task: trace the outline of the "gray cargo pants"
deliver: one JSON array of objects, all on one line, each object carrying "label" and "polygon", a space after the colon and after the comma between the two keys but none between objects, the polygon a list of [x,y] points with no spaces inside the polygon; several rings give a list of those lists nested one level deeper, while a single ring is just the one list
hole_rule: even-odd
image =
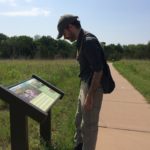
[{"label": "gray cargo pants", "polygon": [[83,107],[84,101],[86,97],[88,91],[88,87],[87,83],[86,83],[82,81],[81,84],[79,96],[78,104],[75,121],[76,130],[75,137],[74,137],[76,145],[80,144],[78,143],[83,143],[83,147],[82,150],[95,150],[96,143],[98,130],[99,115],[101,107],[103,95],[103,91],[101,88],[96,91],[93,104],[93,109],[89,111],[85,111]]}]

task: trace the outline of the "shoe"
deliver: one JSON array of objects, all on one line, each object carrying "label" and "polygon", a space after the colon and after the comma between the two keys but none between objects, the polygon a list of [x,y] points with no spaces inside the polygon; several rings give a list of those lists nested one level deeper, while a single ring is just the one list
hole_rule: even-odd
[{"label": "shoe", "polygon": [[82,150],[83,144],[84,143],[82,143],[78,144],[75,148],[74,146],[74,150]]}]

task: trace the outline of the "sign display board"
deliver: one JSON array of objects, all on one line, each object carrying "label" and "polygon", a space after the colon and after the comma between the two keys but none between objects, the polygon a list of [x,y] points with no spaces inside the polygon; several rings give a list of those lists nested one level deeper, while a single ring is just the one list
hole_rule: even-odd
[{"label": "sign display board", "polygon": [[63,95],[64,97],[64,92],[59,89],[50,83],[46,81],[35,75],[33,75],[30,79],[16,85],[9,87],[6,88],[0,85],[0,98],[10,104],[10,122],[11,144],[11,149],[14,150],[29,150],[28,139],[28,123],[27,118],[28,116],[37,121],[40,123],[40,136],[46,143],[50,144],[51,142],[51,107],[58,99],[62,99]]},{"label": "sign display board", "polygon": [[19,98],[37,107],[41,110],[45,112],[47,112],[52,105],[53,105],[55,101],[61,97],[61,94],[49,87],[44,84],[35,78],[32,78],[20,84],[14,86],[8,89],[11,91],[16,94]]}]

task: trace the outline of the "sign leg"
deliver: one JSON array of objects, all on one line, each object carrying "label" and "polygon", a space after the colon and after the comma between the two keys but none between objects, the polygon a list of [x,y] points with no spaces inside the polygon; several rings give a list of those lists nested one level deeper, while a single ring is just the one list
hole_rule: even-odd
[{"label": "sign leg", "polygon": [[48,117],[41,123],[40,124],[40,135],[42,141],[43,139],[43,141],[47,143],[45,144],[50,146],[51,144],[51,110],[49,110],[48,115]]},{"label": "sign leg", "polygon": [[11,150],[29,150],[28,139],[28,122],[27,117],[21,109],[20,107],[14,104],[10,104],[10,122],[11,138]]}]

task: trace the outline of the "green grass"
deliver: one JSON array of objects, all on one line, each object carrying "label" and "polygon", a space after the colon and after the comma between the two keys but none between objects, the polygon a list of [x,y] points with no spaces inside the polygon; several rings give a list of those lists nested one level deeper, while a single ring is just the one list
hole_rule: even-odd
[{"label": "green grass", "polygon": [[120,60],[122,61],[115,62],[114,65],[121,74],[130,81],[133,85],[146,99],[150,104],[150,60]]},{"label": "green grass", "polygon": [[[54,106],[52,110],[52,140],[53,148],[47,148],[43,145],[40,145],[39,134],[39,124],[35,121],[29,118],[29,146],[31,150],[51,150],[49,149],[58,150],[73,150],[74,123],[74,119],[76,108],[77,100],[79,89],[79,81],[78,77],[79,67],[76,61],[70,60],[65,60],[45,61],[47,60],[31,61],[15,60],[13,61],[9,60],[5,61],[1,60],[0,63],[0,84],[4,86],[12,85],[21,81],[30,78],[34,74],[35,74],[57,86],[65,92],[65,95],[63,99],[57,102]],[[119,71],[124,76],[144,95],[146,99],[150,102],[150,61],[125,60],[114,62],[114,65]],[[10,134],[9,111],[9,106],[0,99],[0,150],[5,148],[6,150],[10,150]]]},{"label": "green grass", "polygon": [[[40,145],[39,134],[39,124],[35,121],[30,118],[28,123],[29,129],[29,148],[32,150],[48,150],[52,149],[59,150],[73,150],[74,123],[74,119],[76,108],[77,100],[79,89],[79,81],[78,77],[79,67],[76,61],[70,60],[63,60],[47,61],[41,60],[31,61],[15,60],[13,61],[9,60],[5,61],[1,60],[0,63],[0,84],[4,86],[12,85],[21,81],[30,78],[34,74],[35,74],[57,86],[58,88],[62,89],[65,93],[64,98],[56,103],[52,109],[52,140],[53,148],[47,148],[43,146],[45,145]],[[4,147],[8,150],[10,150],[10,133],[9,112],[9,108],[7,104],[0,100],[0,150]]]}]

